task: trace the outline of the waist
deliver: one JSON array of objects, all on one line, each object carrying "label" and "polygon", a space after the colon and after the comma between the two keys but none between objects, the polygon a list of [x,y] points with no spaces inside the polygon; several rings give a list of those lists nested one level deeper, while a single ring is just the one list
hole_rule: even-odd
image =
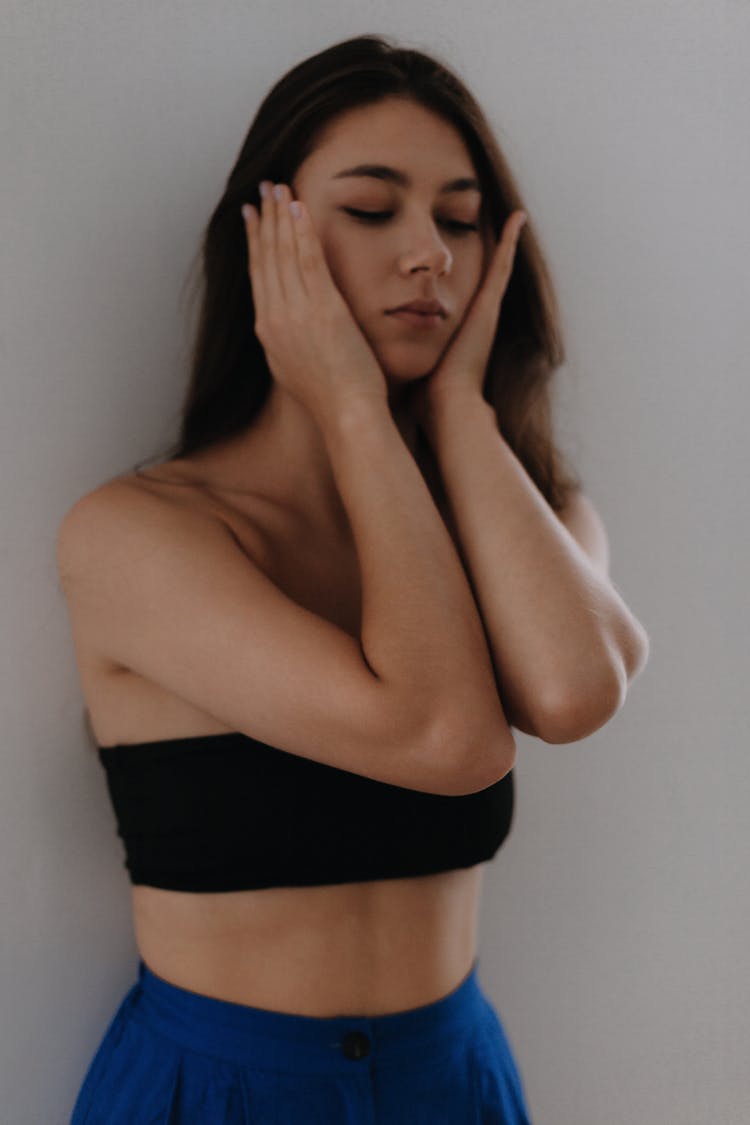
[{"label": "waist", "polygon": [[268,1071],[292,1069],[297,1073],[340,1074],[350,1076],[356,1064],[367,1072],[373,1064],[379,1072],[393,1066],[403,1073],[404,1057],[439,1065],[474,1036],[478,1026],[492,1018],[492,1008],[478,980],[479,964],[478,958],[448,992],[425,1005],[404,1009],[383,1019],[361,1015],[313,1019],[220,1001],[176,987],[158,976],[141,960],[137,982],[122,1002],[118,1018],[128,1018],[182,1047],[243,1065],[250,1057],[255,1068]]},{"label": "waist", "polygon": [[483,865],[428,876],[332,886],[283,888],[214,894],[196,894],[139,886],[132,887],[135,932],[140,956],[153,972],[178,987],[222,1000],[288,1014],[324,1017],[353,1014],[382,1015],[429,1003],[448,992],[469,970],[476,957],[477,924]]}]

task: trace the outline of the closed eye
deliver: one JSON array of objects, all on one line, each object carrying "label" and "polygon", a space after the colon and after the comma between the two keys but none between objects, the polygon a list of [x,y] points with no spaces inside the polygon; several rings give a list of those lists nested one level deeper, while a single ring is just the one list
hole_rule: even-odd
[{"label": "closed eye", "polygon": [[[393,212],[388,211],[374,212],[364,211],[346,207],[341,209],[351,215],[366,222],[380,223],[386,221],[393,216]],[[452,229],[457,233],[467,233],[470,231],[478,231],[479,228],[477,224],[466,223],[454,220],[443,220],[443,224]]]}]

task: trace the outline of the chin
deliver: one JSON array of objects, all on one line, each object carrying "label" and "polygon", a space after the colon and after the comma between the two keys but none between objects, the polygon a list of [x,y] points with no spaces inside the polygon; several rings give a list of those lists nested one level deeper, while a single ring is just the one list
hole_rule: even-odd
[{"label": "chin", "polygon": [[412,355],[405,357],[381,356],[377,357],[386,379],[395,383],[404,384],[413,382],[430,374],[436,367],[445,349],[440,349],[439,354],[434,354]]}]

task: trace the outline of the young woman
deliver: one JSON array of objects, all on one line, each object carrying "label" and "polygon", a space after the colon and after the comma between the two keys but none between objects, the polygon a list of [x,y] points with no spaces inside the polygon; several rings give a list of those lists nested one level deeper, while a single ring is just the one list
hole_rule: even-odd
[{"label": "young woman", "polygon": [[476,943],[483,863],[493,857],[511,828],[516,727],[553,744],[575,740],[599,728],[617,711],[647,655],[647,636],[607,578],[607,540],[600,518],[563,465],[552,438],[547,384],[563,356],[552,285],[510,173],[475,100],[453,73],[426,55],[369,35],[338,44],[293,68],[263,100],[206,233],[203,249],[205,294],[179,444],[160,465],[110,480],[75,503],[59,527],[58,556],[86,703],[126,852],[139,954],[138,972],[91,1062],[73,1111],[72,1124],[397,1125],[530,1122],[521,1079],[499,1016],[479,985]]}]

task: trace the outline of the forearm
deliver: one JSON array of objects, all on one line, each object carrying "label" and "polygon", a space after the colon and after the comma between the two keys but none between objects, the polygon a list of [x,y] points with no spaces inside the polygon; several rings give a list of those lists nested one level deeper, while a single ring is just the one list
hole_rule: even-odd
[{"label": "forearm", "polygon": [[327,418],[322,430],[339,490],[350,520],[358,554],[362,585],[361,645],[370,668],[384,682],[409,695],[415,708],[423,705],[438,708],[469,725],[477,721],[479,730],[494,729],[497,753],[497,730],[507,731],[509,746],[513,743],[497,695],[491,659],[477,606],[448,532],[434,506],[430,493],[386,406],[367,401]]},{"label": "forearm", "polygon": [[590,559],[558,518],[498,430],[494,409],[477,393],[432,402],[426,423],[427,435],[440,468],[450,510],[489,639],[496,674],[509,708],[530,720],[542,735],[570,715],[602,715],[601,722],[618,707],[627,683],[622,639],[629,635],[631,616],[616,591],[594,568]]}]

